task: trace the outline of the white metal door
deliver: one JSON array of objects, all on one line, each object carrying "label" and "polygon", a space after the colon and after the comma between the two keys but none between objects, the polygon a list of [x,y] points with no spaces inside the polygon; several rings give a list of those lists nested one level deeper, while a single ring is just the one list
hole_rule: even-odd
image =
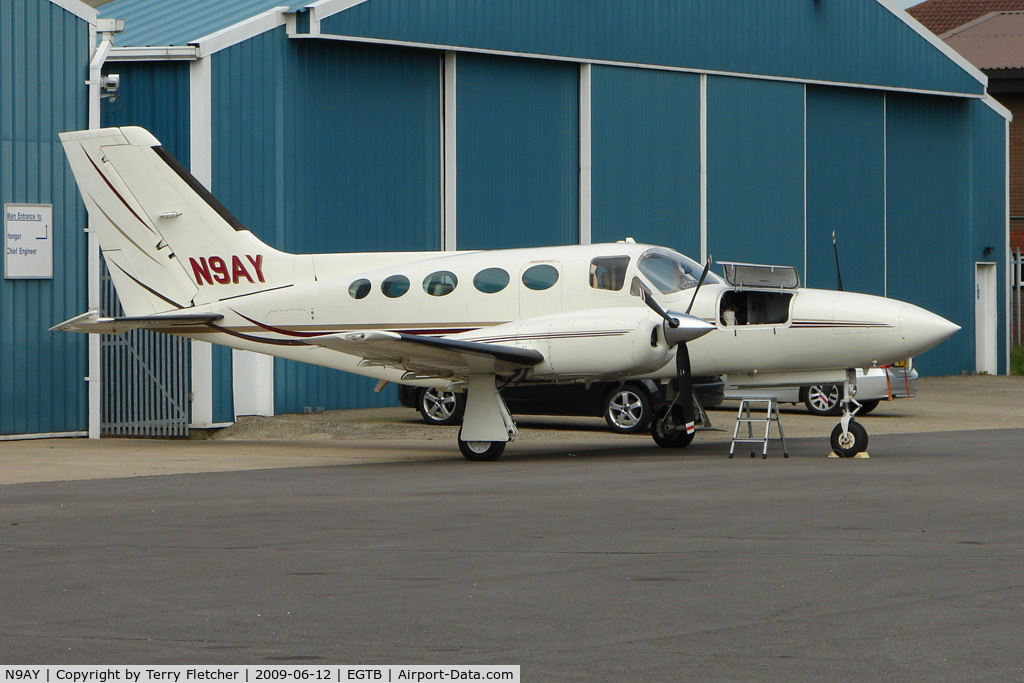
[{"label": "white metal door", "polygon": [[976,371],[996,374],[998,370],[997,359],[997,269],[995,263],[976,263],[975,300],[976,356]]}]

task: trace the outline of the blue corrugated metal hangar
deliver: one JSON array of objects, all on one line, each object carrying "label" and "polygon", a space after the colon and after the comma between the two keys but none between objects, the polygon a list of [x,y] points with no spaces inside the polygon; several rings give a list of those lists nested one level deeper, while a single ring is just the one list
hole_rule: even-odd
[{"label": "blue corrugated metal hangar", "polygon": [[90,52],[97,24],[96,11],[78,0],[5,0],[0,3],[0,199],[4,212],[4,277],[0,282],[0,435],[84,432],[87,415],[88,340],[47,333],[53,321],[83,310],[87,304],[86,215],[57,136],[62,131],[90,125],[88,87]]},{"label": "blue corrugated metal hangar", "polygon": [[[117,91],[104,96],[102,125],[141,125],[151,130],[251,231],[278,249],[299,252],[492,248],[614,241],[627,237],[673,247],[697,258],[797,265],[807,286],[836,286],[831,233],[838,235],[846,289],[897,297],[924,306],[962,325],[963,331],[916,361],[922,375],[1006,370],[1008,346],[1004,315],[994,328],[976,317],[976,296],[994,296],[1000,312],[1007,306],[1007,112],[987,95],[984,76],[888,0],[471,0],[184,0],[117,0],[101,8],[101,17],[125,21],[103,58],[103,75],[118,75]],[[320,368],[194,343],[190,361],[193,426],[228,422],[237,415],[379,405],[393,396],[372,394],[372,382]],[[82,309],[78,291],[60,310]],[[15,0],[15,5],[46,5],[45,0]],[[64,315],[46,313],[40,329]]]}]

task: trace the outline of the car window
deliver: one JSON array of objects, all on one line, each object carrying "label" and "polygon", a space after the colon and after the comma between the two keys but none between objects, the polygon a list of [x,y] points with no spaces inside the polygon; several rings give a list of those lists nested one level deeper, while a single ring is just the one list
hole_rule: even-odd
[{"label": "car window", "polygon": [[531,267],[524,271],[522,277],[523,284],[529,289],[537,291],[545,290],[551,287],[557,282],[559,275],[558,271],[555,267],[545,264],[540,264]]},{"label": "car window", "polygon": [[456,276],[452,273],[448,271],[438,271],[427,276],[423,281],[422,285],[425,292],[432,296],[444,296],[450,293],[456,288],[458,281]]},{"label": "car window", "polygon": [[410,282],[406,276],[402,275],[392,275],[385,279],[381,285],[381,290],[384,295],[389,298],[397,298],[402,296],[409,290]]},{"label": "car window", "polygon": [[510,276],[504,269],[494,267],[482,270],[475,276],[473,282],[476,289],[484,293],[496,293],[502,291],[508,284],[510,280]]},{"label": "car window", "polygon": [[590,286],[595,289],[619,291],[623,288],[626,276],[626,271],[630,261],[629,256],[613,256],[609,257],[599,257],[592,260],[590,267]]},{"label": "car window", "polygon": [[351,297],[355,299],[361,299],[366,297],[369,293],[371,289],[371,284],[369,280],[365,279],[359,279],[350,284],[348,291]]}]

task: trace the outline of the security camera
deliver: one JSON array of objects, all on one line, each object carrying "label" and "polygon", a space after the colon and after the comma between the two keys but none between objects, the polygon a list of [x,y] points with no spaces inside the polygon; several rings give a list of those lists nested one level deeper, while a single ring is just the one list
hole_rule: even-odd
[{"label": "security camera", "polygon": [[120,78],[119,74],[111,74],[104,77],[102,81],[102,87],[103,95],[113,102],[118,93]]}]

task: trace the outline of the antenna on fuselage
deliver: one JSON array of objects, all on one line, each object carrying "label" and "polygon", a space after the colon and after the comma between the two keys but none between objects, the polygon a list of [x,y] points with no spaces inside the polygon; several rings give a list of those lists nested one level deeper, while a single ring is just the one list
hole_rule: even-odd
[{"label": "antenna on fuselage", "polygon": [[837,278],[837,287],[838,291],[843,291],[838,253],[836,238],[836,234],[834,230],[832,233],[832,239],[835,257],[836,264]]}]

